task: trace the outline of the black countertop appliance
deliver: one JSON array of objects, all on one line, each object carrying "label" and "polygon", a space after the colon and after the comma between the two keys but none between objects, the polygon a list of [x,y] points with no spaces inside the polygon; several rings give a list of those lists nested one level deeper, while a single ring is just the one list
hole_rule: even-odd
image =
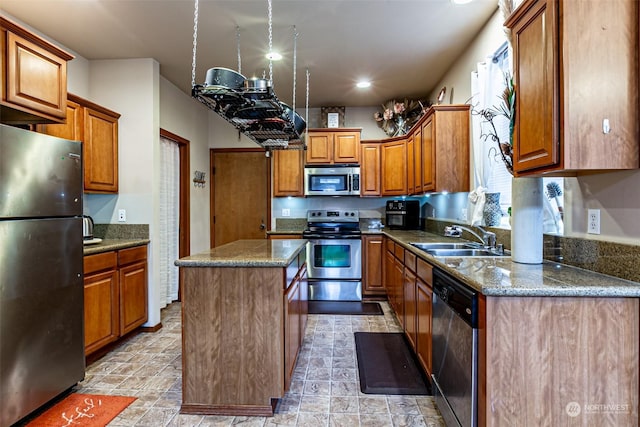
[{"label": "black countertop appliance", "polygon": [[420,229],[420,202],[417,200],[388,200],[386,204],[386,221],[385,226],[391,229]]}]

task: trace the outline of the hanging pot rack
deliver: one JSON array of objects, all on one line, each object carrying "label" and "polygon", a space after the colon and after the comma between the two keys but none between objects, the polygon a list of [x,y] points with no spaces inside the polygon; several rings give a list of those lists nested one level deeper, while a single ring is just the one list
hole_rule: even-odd
[{"label": "hanging pot rack", "polygon": [[[295,112],[296,58],[297,31],[294,26],[294,64],[293,83],[294,109],[278,99],[273,89],[273,70],[271,58],[269,62],[269,80],[262,79],[248,79],[241,74],[240,41],[239,27],[236,28],[236,37],[238,45],[238,72],[222,68],[212,68],[208,70],[204,84],[196,84],[195,79],[198,23],[199,12],[198,0],[195,0],[192,70],[192,96],[235,127],[240,132],[268,151],[276,149],[306,149],[304,134],[306,127],[306,121]],[[272,51],[272,11],[271,0],[268,0],[269,42],[269,51]],[[307,105],[306,110],[308,113],[308,88],[309,74],[307,69]]]}]

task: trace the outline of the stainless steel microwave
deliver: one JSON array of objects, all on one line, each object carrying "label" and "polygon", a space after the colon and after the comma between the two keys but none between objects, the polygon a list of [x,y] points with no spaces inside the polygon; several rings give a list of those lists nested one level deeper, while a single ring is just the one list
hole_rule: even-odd
[{"label": "stainless steel microwave", "polygon": [[360,166],[341,166],[329,165],[327,166],[322,166],[306,167],[304,171],[304,190],[306,196],[360,196]]}]

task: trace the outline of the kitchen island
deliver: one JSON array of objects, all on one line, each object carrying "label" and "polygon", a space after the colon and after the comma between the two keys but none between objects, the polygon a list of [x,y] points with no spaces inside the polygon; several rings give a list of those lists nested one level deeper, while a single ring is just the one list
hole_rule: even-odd
[{"label": "kitchen island", "polygon": [[183,384],[181,412],[191,414],[272,416],[277,401],[289,387],[291,376],[306,324],[307,309],[306,260],[305,239],[289,240],[241,240],[208,250],[176,261],[182,281],[182,329]]},{"label": "kitchen island", "polygon": [[[640,284],[549,261],[533,265],[515,263],[508,257],[435,257],[411,245],[412,242],[451,242],[456,240],[425,232],[385,230],[384,235],[392,241],[399,258],[424,260],[434,269],[439,269],[477,291],[479,296],[477,393],[478,391],[478,426],[507,426],[524,425],[566,426],[638,425],[640,351]],[[408,315],[414,312],[406,307],[415,304],[404,295],[404,325],[411,325]],[[429,281],[430,277],[421,277],[418,273],[418,281]]]}]

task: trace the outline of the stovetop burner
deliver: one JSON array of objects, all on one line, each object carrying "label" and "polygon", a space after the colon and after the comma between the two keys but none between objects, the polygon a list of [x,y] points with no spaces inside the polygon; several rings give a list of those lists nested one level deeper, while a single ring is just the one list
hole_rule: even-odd
[{"label": "stovetop burner", "polygon": [[359,212],[355,210],[309,210],[307,214],[307,229],[303,231],[303,237],[308,238],[360,238],[361,234],[359,223]]}]

